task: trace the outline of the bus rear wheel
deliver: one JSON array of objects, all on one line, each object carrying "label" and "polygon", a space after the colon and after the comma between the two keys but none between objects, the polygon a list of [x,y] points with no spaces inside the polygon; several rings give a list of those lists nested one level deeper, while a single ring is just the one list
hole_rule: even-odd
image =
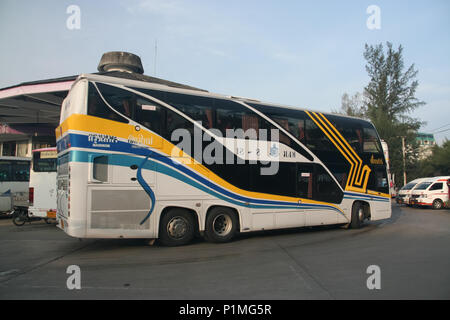
[{"label": "bus rear wheel", "polygon": [[166,246],[175,246],[184,245],[190,242],[194,238],[195,232],[195,224],[193,215],[189,212],[180,208],[170,209],[161,219],[159,234],[159,239],[162,244]]},{"label": "bus rear wheel", "polygon": [[210,212],[207,217],[206,221],[205,232],[205,236],[208,241],[220,243],[227,242],[231,240],[236,234],[238,229],[238,221],[236,215],[234,211],[228,208],[222,207],[214,207]]}]

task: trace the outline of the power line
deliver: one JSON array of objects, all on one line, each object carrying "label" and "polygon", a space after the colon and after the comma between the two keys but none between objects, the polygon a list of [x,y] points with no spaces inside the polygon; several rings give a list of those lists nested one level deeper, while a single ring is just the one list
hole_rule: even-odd
[{"label": "power line", "polygon": [[450,131],[450,128],[447,129],[433,133],[436,134],[444,132],[449,131]]},{"label": "power line", "polygon": [[430,131],[434,132],[449,125],[450,125],[450,123],[448,123],[444,125],[437,128],[433,130]]}]

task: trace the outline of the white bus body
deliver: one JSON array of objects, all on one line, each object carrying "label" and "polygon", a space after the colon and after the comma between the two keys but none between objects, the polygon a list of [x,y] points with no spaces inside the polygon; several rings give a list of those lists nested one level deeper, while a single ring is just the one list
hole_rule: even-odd
[{"label": "white bus body", "polygon": [[410,205],[426,206],[431,207],[434,209],[441,209],[448,206],[449,198],[449,192],[450,176],[442,176],[438,177],[435,177],[431,179],[428,179],[419,184],[416,189],[412,193]]},{"label": "white bus body", "polygon": [[24,157],[2,156],[0,158],[0,212],[8,212],[12,210],[14,206],[28,206],[28,192],[29,180],[30,158]]},{"label": "white bus body", "polygon": [[56,177],[56,170],[57,152],[56,148],[46,148],[33,150],[33,155],[30,173],[29,196],[29,208],[28,210],[31,215],[38,217],[56,219],[56,210],[57,206],[56,195],[57,190]]},{"label": "white bus body", "polygon": [[[391,217],[391,205],[387,183],[385,161],[376,131],[370,123],[347,117],[339,117],[347,121],[356,121],[367,134],[367,140],[361,141],[360,148],[366,152],[361,159],[328,120],[337,116],[305,111],[301,114],[309,114],[308,125],[327,129],[331,147],[343,160],[342,166],[350,170],[334,176],[317,156],[288,131],[244,100],[210,93],[97,75],[81,75],[73,85],[61,108],[60,126],[56,130],[58,152],[57,199],[58,226],[71,236],[81,238],[157,238],[168,233],[174,240],[187,229],[194,228],[200,233],[225,232],[232,221],[238,232],[332,224],[348,224],[357,219],[385,219]],[[150,113],[160,108],[165,110],[168,119],[171,114],[215,137],[213,131],[182,114],[172,105],[138,90],[155,90],[164,95],[183,95],[189,98],[214,99],[214,103],[240,108],[263,121],[275,127],[306,151],[302,154],[293,150],[295,143],[289,146],[283,142],[262,144],[288,168],[296,168],[296,161],[301,161],[298,171],[273,178],[256,177],[270,182],[260,183],[252,188],[273,188],[274,192],[260,192],[236,186],[218,175],[221,167],[216,172],[182,152],[172,152],[178,149],[162,135],[127,117],[127,121],[118,122],[90,114],[89,93],[96,93],[98,103],[110,108],[107,94],[102,95],[102,87],[132,93],[138,101],[140,110]],[[294,179],[295,192],[304,187],[305,195],[283,196],[276,189],[283,189],[289,179]],[[241,179],[245,164],[233,171],[233,179]],[[315,194],[324,198],[339,197],[339,201],[314,199]],[[112,116],[126,118],[125,114],[109,109]],[[273,106],[274,110],[296,111],[298,109]],[[228,150],[238,157],[240,151],[233,148]],[[223,226],[223,230],[210,230],[218,225]],[[228,214],[219,214],[217,210],[223,210]],[[235,222],[229,219],[230,215],[236,218]],[[214,212],[216,219],[210,220]],[[308,166],[308,171],[300,165]]]}]

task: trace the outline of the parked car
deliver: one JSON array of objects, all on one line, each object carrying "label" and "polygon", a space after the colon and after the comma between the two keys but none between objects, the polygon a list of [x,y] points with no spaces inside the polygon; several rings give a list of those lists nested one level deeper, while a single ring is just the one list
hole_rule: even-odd
[{"label": "parked car", "polygon": [[412,191],[422,182],[432,178],[418,178],[408,183],[399,190],[396,201],[398,202],[396,203],[410,205],[410,199]]},{"label": "parked car", "polygon": [[423,181],[416,187],[412,193],[411,198],[410,204],[417,206],[428,206],[434,209],[440,209],[444,208],[449,201],[449,194],[450,176],[443,176],[441,177],[437,177]]}]

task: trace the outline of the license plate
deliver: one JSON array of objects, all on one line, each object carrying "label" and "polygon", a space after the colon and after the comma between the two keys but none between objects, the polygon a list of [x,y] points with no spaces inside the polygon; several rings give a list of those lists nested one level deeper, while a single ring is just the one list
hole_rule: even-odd
[{"label": "license plate", "polygon": [[47,212],[47,218],[51,218],[56,219],[56,211],[50,211],[52,210],[48,211]]}]

